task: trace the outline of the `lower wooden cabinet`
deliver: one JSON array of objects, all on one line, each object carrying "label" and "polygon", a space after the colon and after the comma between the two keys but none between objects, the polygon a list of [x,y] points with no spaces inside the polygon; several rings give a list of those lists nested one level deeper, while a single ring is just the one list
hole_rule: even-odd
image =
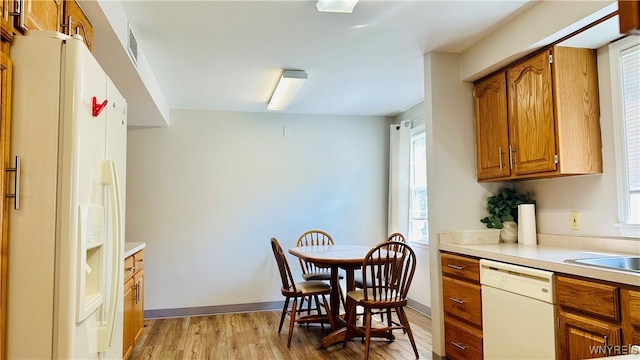
[{"label": "lower wooden cabinet", "polygon": [[144,326],[144,250],[141,250],[125,259],[124,307],[123,344],[123,360],[128,358],[142,333]]},{"label": "lower wooden cabinet", "polygon": [[557,293],[558,331],[558,339],[559,355],[561,360],[577,360],[630,354],[633,346],[640,346],[640,287],[635,287],[573,276],[558,274],[556,280]]},{"label": "lower wooden cabinet", "polygon": [[445,336],[445,352],[447,359],[460,360],[483,360],[482,310],[481,289],[479,282],[479,259],[468,257],[441,252],[444,318]]},{"label": "lower wooden cabinet", "polygon": [[621,346],[621,335],[622,329],[620,325],[584,316],[579,315],[569,312],[561,311],[559,315],[559,329],[558,333],[559,339],[560,359],[575,359],[577,360],[604,357],[613,354],[615,346]]}]

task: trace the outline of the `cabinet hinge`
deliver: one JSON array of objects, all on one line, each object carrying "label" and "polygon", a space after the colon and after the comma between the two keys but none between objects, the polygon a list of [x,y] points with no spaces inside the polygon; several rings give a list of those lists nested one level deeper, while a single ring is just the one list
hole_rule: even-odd
[{"label": "cabinet hinge", "polygon": [[556,319],[556,324],[558,330],[560,327],[560,320],[558,316]]},{"label": "cabinet hinge", "polygon": [[475,90],[472,90],[472,96],[475,97]]},{"label": "cabinet hinge", "polygon": [[551,54],[549,54],[549,62],[550,64],[553,63],[553,55]]},{"label": "cabinet hinge", "polygon": [[558,164],[558,155],[554,155],[554,163],[557,164]]}]

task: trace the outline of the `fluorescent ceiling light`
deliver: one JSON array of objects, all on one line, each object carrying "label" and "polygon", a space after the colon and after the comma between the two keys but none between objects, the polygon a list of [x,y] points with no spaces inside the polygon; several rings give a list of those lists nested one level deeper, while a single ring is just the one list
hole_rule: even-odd
[{"label": "fluorescent ceiling light", "polygon": [[353,9],[359,0],[318,0],[316,5],[318,11],[325,12],[352,13]]},{"label": "fluorescent ceiling light", "polygon": [[267,109],[270,110],[284,110],[289,106],[304,84],[307,79],[307,73],[302,70],[284,70],[282,75],[268,104]]}]

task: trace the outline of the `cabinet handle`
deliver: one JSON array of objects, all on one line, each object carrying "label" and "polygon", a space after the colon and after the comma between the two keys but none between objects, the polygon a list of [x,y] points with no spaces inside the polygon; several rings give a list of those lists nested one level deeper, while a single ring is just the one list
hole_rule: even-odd
[{"label": "cabinet handle", "polygon": [[458,343],[451,341],[450,343],[456,347],[462,350],[462,351],[466,351],[466,347]]},{"label": "cabinet handle", "polygon": [[20,189],[21,167],[21,160],[20,156],[16,156],[15,163],[16,161],[16,166],[13,168],[6,168],[5,171],[11,171],[15,172],[15,189],[13,194],[5,194],[5,197],[14,199],[14,209],[19,211],[20,207]]},{"label": "cabinet handle", "polygon": [[23,1],[21,0],[17,1],[15,1],[15,4],[14,11],[9,13],[10,16],[20,16],[22,12],[22,7]]},{"label": "cabinet handle", "polygon": [[67,35],[72,35],[72,31],[71,27],[72,21],[72,16],[70,15],[69,14],[67,22],[65,25],[64,23],[60,25],[62,28],[66,30],[67,31],[61,31]]},{"label": "cabinet handle", "polygon": [[502,157],[503,154],[502,149],[503,148],[499,147],[499,169],[502,170],[503,170],[503,166]]},{"label": "cabinet handle", "polygon": [[455,298],[450,298],[448,299],[458,304],[463,305],[464,305],[465,302],[462,300]]},{"label": "cabinet handle", "polygon": [[450,268],[456,269],[454,270],[463,270],[463,267],[461,266],[459,266],[451,264],[448,264],[446,265]]},{"label": "cabinet handle", "polygon": [[140,282],[139,280],[136,284],[136,304],[139,303],[140,299]]},{"label": "cabinet handle", "polygon": [[130,267],[125,270],[128,272],[133,272],[135,269],[135,267]]},{"label": "cabinet handle", "polygon": [[513,155],[512,153],[516,151],[511,147],[513,146],[509,145],[509,161],[510,169],[513,169]]}]

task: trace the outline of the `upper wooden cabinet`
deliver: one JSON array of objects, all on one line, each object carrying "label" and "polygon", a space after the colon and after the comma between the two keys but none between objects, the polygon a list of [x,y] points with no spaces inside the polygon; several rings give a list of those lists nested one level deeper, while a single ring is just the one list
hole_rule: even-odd
[{"label": "upper wooden cabinet", "polygon": [[497,181],[544,177],[602,173],[602,160],[599,118],[599,103],[596,56],[595,50],[554,46],[513,64],[499,72],[476,82],[474,91],[476,135],[477,174],[479,181]]},{"label": "upper wooden cabinet", "polygon": [[508,155],[509,142],[508,133],[506,80],[504,72],[500,72],[475,84],[474,91],[476,136],[477,170],[478,179],[487,179],[505,177],[510,176],[510,168],[507,158],[505,163],[505,155]]},{"label": "upper wooden cabinet", "polygon": [[64,18],[62,26],[64,34],[75,35],[77,34],[82,36],[84,42],[90,51],[92,51],[93,39],[93,26],[76,0],[64,0]]}]

